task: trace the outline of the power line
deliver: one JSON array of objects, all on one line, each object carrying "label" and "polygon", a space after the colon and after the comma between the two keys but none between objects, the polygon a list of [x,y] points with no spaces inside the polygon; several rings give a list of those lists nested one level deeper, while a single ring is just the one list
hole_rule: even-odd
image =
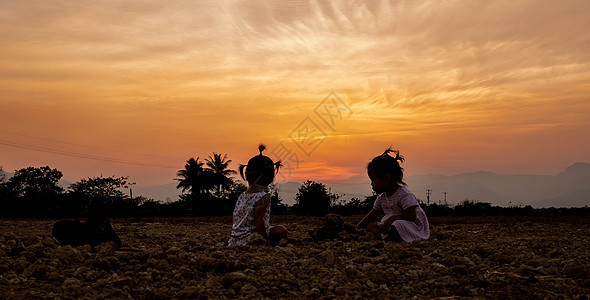
[{"label": "power line", "polygon": [[106,157],[67,151],[48,148],[30,145],[17,143],[1,140],[0,141],[0,145],[36,151],[55,154],[72,157],[102,161],[117,163],[142,166],[163,168],[178,169],[174,166],[155,163],[146,163],[115,159],[110,158]]},{"label": "power line", "polygon": [[[0,128],[0,132],[8,133],[9,134],[21,136],[35,139],[48,141],[63,144],[76,146],[89,148],[93,149],[102,150],[121,153],[137,155],[152,157],[154,157],[154,155],[124,151],[95,146],[80,144],[74,143],[53,139],[25,134],[9,131]],[[157,155],[159,156],[155,156],[166,159],[172,159],[171,157],[161,156]]]}]

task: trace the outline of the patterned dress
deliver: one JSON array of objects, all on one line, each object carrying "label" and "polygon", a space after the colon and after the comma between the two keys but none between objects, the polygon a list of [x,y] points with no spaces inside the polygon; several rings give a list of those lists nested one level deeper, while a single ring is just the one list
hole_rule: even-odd
[{"label": "patterned dress", "polygon": [[[256,232],[255,219],[255,212],[257,204],[267,193],[265,192],[259,192],[257,193],[242,193],[237,200],[233,213],[233,222],[231,236],[228,242],[228,246],[242,246],[246,245],[247,237]],[[267,205],[267,209],[264,216],[264,221],[266,232],[266,236],[268,236],[270,229],[270,205]]]},{"label": "patterned dress", "polygon": [[[402,214],[409,207],[416,206],[416,218],[414,221],[400,220],[395,220],[392,224],[398,232],[400,236],[404,241],[409,242],[428,239],[430,235],[429,228],[429,223],[425,213],[421,208],[414,194],[404,187],[400,187],[394,194],[389,197],[384,193],[380,194],[375,201],[373,208],[378,211],[382,211],[385,215],[381,220],[383,223],[389,216]],[[382,233],[382,237],[383,239],[387,238],[387,234]]]}]

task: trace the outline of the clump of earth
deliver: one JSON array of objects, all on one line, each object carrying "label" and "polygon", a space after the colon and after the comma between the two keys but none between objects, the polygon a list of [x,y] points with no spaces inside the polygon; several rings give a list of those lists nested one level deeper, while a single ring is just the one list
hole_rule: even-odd
[{"label": "clump of earth", "polygon": [[[133,298],[148,299],[171,298],[320,298],[333,299],[461,297],[472,298],[573,298],[586,299],[590,293],[590,252],[588,246],[590,223],[587,218],[557,222],[548,222],[541,219],[524,222],[517,218],[494,219],[477,217],[458,224],[454,221],[431,219],[431,238],[426,241],[407,243],[373,241],[353,227],[360,217],[320,218],[315,217],[273,216],[272,223],[284,224],[290,232],[291,241],[282,241],[277,245],[259,244],[242,247],[226,247],[231,228],[231,217],[194,218],[116,219],[110,221],[124,244],[120,248],[113,242],[92,246],[60,246],[50,234],[55,220],[0,220],[0,298]],[[335,226],[336,234],[325,227]]]}]

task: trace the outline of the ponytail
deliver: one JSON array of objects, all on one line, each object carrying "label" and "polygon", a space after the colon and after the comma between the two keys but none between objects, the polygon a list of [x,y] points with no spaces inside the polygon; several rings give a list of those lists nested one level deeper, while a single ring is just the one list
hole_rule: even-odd
[{"label": "ponytail", "polygon": [[[381,156],[388,156],[394,158],[395,160],[400,162],[400,163],[404,161],[404,157],[400,155],[398,150],[391,149],[391,145],[389,148],[385,150]],[[390,156],[389,153],[391,152],[395,153],[395,157]]]},{"label": "ponytail", "polygon": [[[390,147],[384,151],[383,154],[374,157],[367,167],[368,169],[372,169],[378,176],[383,176],[387,173],[391,175],[396,184],[405,186],[406,184],[403,180],[403,168],[399,165],[404,161],[404,157],[400,155],[398,150],[395,150]],[[396,155],[391,157],[390,153],[394,153]]]}]

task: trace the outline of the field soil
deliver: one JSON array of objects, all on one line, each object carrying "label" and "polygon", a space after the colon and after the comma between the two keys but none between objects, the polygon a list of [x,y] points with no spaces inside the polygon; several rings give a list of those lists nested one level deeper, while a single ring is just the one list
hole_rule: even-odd
[{"label": "field soil", "polygon": [[[431,238],[426,241],[407,243],[372,241],[362,232],[341,232],[333,240],[311,241],[308,232],[317,228],[323,219],[314,217],[273,216],[270,221],[286,225],[293,240],[274,246],[263,245],[228,248],[226,244],[232,223],[230,217],[135,219],[113,219],[112,223],[122,240],[123,248],[118,249],[110,242],[95,247],[85,246],[75,247],[58,245],[50,233],[55,220],[0,220],[0,299],[72,298],[132,298],[136,299],[199,298],[266,298],[315,299],[466,298],[523,298],[548,298],[587,299],[590,294],[590,225],[586,217],[555,219],[489,218],[431,219]],[[347,223],[355,224],[361,216],[343,218]]]}]

